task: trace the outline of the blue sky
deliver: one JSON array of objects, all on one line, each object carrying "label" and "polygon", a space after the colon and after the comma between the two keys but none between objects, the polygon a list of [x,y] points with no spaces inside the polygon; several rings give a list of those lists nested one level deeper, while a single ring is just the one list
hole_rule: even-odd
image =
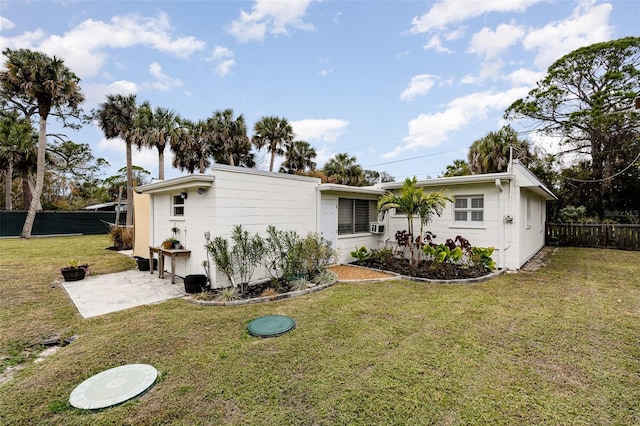
[{"label": "blue sky", "polygon": [[[148,99],[152,105],[171,108],[187,119],[205,119],[218,109],[232,108],[236,114],[243,114],[250,130],[262,116],[275,115],[288,118],[299,138],[308,141],[317,150],[319,167],[334,154],[347,151],[364,167],[390,173],[396,178],[437,176],[456,158],[464,159],[471,142],[504,125],[503,112],[512,102],[526,95],[554,61],[581,46],[638,34],[640,1],[542,1],[536,0],[468,1],[270,1],[6,1],[0,2],[0,49],[28,48],[64,58],[65,64],[81,78],[81,87],[86,96],[85,112],[97,107],[109,93],[136,94],[140,102]],[[87,126],[79,132],[67,131],[71,141],[90,144],[94,155],[108,159],[112,167],[103,173],[106,178],[125,165],[124,142],[106,139],[96,126]],[[157,151],[134,152],[134,162],[157,176]],[[530,133],[521,134],[532,142],[553,150],[552,142]],[[180,172],[171,168],[171,154],[166,159],[166,177],[180,176]],[[268,169],[269,155],[257,151],[260,169]],[[523,124],[515,122],[512,126],[524,132]]]}]

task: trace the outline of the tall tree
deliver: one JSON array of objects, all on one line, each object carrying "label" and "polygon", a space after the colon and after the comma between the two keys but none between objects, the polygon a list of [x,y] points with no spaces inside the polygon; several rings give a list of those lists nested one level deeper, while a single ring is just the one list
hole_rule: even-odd
[{"label": "tall tree", "polygon": [[596,213],[602,216],[605,209],[640,209],[640,200],[631,188],[640,186],[640,170],[636,164],[640,155],[640,111],[633,109],[633,101],[640,92],[640,37],[627,37],[621,39],[599,43],[580,48],[562,57],[548,68],[547,74],[527,96],[514,102],[505,112],[505,119],[531,119],[542,133],[560,138],[563,149],[559,155],[568,154],[578,163],[582,163],[591,172],[585,177],[571,181],[570,185],[583,186],[584,191],[591,194],[586,201],[589,214]]},{"label": "tall tree", "polygon": [[214,147],[213,134],[206,120],[193,121],[185,119],[180,119],[180,125],[182,130],[179,138],[171,140],[170,145],[171,149],[174,154],[173,162],[173,166],[183,171],[187,171],[193,174],[197,169],[202,175],[210,165],[210,161]]},{"label": "tall tree", "polygon": [[364,169],[364,180],[363,184],[368,186],[372,186],[377,184],[380,182],[384,183],[391,182],[395,182],[395,177],[391,175],[385,171],[379,172],[374,170]]},{"label": "tall tree", "polygon": [[144,146],[158,149],[158,179],[164,180],[165,169],[164,154],[165,148],[170,145],[172,141],[177,140],[181,137],[182,128],[180,127],[178,115],[174,111],[167,108],[157,107],[153,111],[149,102],[145,101],[138,109],[135,121],[135,127],[138,133],[135,139],[139,146]]},{"label": "tall tree", "polygon": [[446,166],[446,170],[443,174],[443,177],[447,177],[462,176],[470,175],[472,174],[468,164],[465,160],[457,159],[451,164]]},{"label": "tall tree", "polygon": [[285,159],[279,170],[281,173],[296,174],[303,173],[307,170],[315,170],[317,164],[313,160],[318,156],[315,150],[307,141],[295,141],[286,146],[285,155]]},{"label": "tall tree", "polygon": [[67,117],[80,117],[80,104],[84,101],[84,97],[79,86],[80,79],[65,65],[62,59],[55,57],[51,58],[43,53],[24,49],[16,50],[6,49],[2,52],[7,59],[5,63],[5,70],[0,71],[0,84],[5,97],[24,112],[26,118],[30,120],[36,113],[39,117],[39,130],[36,184],[33,196],[21,234],[21,238],[30,238],[35,217],[44,185],[47,119],[52,112],[58,116],[66,123]]},{"label": "tall tree", "polygon": [[323,170],[330,180],[335,183],[354,186],[361,186],[364,182],[364,172],[361,166],[356,162],[356,158],[345,153],[338,153],[325,164]]},{"label": "tall tree", "polygon": [[108,139],[119,137],[125,141],[126,147],[126,164],[127,186],[126,190],[128,206],[127,205],[126,224],[129,226],[133,224],[133,185],[132,162],[132,144],[137,141],[135,133],[135,122],[137,113],[136,94],[124,95],[107,95],[107,100],[94,112],[94,116],[97,120],[100,128]]},{"label": "tall tree", "polygon": [[226,164],[235,166],[255,167],[254,157],[251,152],[251,142],[247,134],[247,127],[242,113],[234,119],[232,109],[216,110],[207,121],[208,127],[212,133],[213,143],[213,148],[212,153],[216,162],[222,164]]},{"label": "tall tree", "polygon": [[506,172],[510,158],[519,159],[523,164],[527,165],[531,158],[529,143],[518,138],[517,132],[509,126],[505,126],[497,132],[490,132],[484,137],[473,142],[469,149],[468,156],[468,160],[469,168],[473,174],[478,174],[502,172]]},{"label": "tall tree", "polygon": [[259,149],[266,147],[267,151],[271,153],[270,166],[269,171],[273,171],[274,164],[276,155],[281,156],[285,153],[285,147],[293,141],[295,136],[292,127],[286,119],[275,116],[265,116],[255,123],[254,128],[254,134],[252,138],[252,143]]},{"label": "tall tree", "polygon": [[37,156],[36,147],[38,140],[38,136],[28,120],[24,119],[20,119],[17,111],[2,111],[0,114],[0,167],[5,170],[5,209],[8,211],[12,210],[12,186],[14,175],[14,171],[22,171],[22,166],[27,158],[31,159],[32,154]]}]

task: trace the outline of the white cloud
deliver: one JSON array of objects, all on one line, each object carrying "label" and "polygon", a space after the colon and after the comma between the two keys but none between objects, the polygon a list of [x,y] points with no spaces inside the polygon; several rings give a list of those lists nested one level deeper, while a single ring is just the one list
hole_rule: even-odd
[{"label": "white cloud", "polygon": [[426,74],[420,74],[412,77],[408,87],[404,90],[400,96],[400,99],[406,101],[414,99],[415,97],[425,95],[432,88],[435,83],[437,76]]},{"label": "white cloud", "polygon": [[120,80],[110,83],[109,85],[101,84],[83,84],[82,89],[86,99],[83,108],[88,109],[96,107],[101,103],[105,101],[106,96],[110,94],[119,94],[126,95],[138,93],[138,87],[134,82]]},{"label": "white cloud", "polygon": [[253,5],[250,13],[246,13],[243,9],[240,13],[240,17],[227,26],[227,32],[233,36],[238,42],[259,41],[263,40],[267,32],[274,35],[289,35],[290,28],[308,31],[314,30],[314,26],[302,20],[312,0],[286,0],[281,1],[263,0],[256,0]]},{"label": "white cloud", "polygon": [[591,2],[582,2],[576,8],[571,17],[565,20],[550,23],[544,27],[533,31],[526,35],[523,42],[525,49],[539,51],[534,62],[539,69],[545,69],[556,60],[575,49],[610,39],[613,32],[612,27],[608,25],[610,13],[612,9],[611,3],[595,4]]},{"label": "white cloud", "polygon": [[520,0],[498,1],[469,1],[462,3],[458,0],[443,0],[431,6],[428,12],[419,17],[414,17],[412,21],[411,33],[417,34],[429,32],[433,29],[439,29],[444,28],[449,24],[462,22],[467,19],[476,17],[489,12],[522,12],[532,5],[542,0]]},{"label": "white cloud", "polygon": [[319,75],[322,77],[326,77],[327,76],[333,72],[333,68],[329,68],[331,69],[324,69],[319,71],[318,74]]},{"label": "white cloud", "polygon": [[546,75],[542,72],[537,72],[527,69],[521,68],[507,75],[506,78],[513,86],[522,86],[526,85],[532,87]]},{"label": "white cloud", "polygon": [[424,50],[434,50],[441,53],[453,53],[450,49],[443,47],[439,37],[438,36],[434,36],[430,38],[430,39],[423,47]]},{"label": "white cloud", "polygon": [[219,76],[223,77],[231,73],[232,69],[235,65],[234,52],[226,47],[216,45],[213,52],[211,57],[205,59],[210,62],[215,62],[215,71]]},{"label": "white cloud", "polygon": [[298,138],[298,139],[307,141],[318,140],[329,143],[333,142],[343,133],[344,133],[349,123],[347,121],[338,119],[302,119],[304,120],[290,121],[292,127]]},{"label": "white cloud", "polygon": [[53,35],[47,36],[43,31],[39,30],[10,38],[3,38],[0,42],[3,47],[25,48],[42,51],[49,55],[54,55],[64,58],[66,65],[81,78],[97,75],[101,70],[108,58],[105,49],[126,48],[142,45],[182,58],[187,58],[193,53],[204,48],[205,43],[190,36],[175,36],[167,14],[161,13],[154,17],[145,17],[138,15],[115,16],[108,22],[99,21],[91,19],[86,20],[76,27],[61,36]]},{"label": "white cloud", "polygon": [[0,16],[0,30],[7,30],[11,29],[15,27],[15,24],[7,18]]},{"label": "white cloud", "polygon": [[471,41],[468,51],[476,54],[487,59],[492,59],[497,57],[506,49],[520,40],[524,36],[525,32],[523,27],[513,24],[501,24],[493,31],[486,27],[473,35]]},{"label": "white cloud", "polygon": [[455,99],[447,105],[446,110],[433,114],[421,114],[409,122],[409,135],[403,139],[405,144],[388,153],[384,154],[384,158],[392,158],[407,150],[427,147],[428,148],[438,146],[445,142],[450,134],[462,128],[479,119],[486,119],[489,113],[503,110],[516,100],[528,94],[528,87],[517,87],[504,92],[477,92]]},{"label": "white cloud", "polygon": [[149,72],[152,76],[156,78],[156,81],[148,83],[152,88],[160,91],[165,92],[169,91],[176,87],[180,87],[185,84],[179,79],[175,79],[163,73],[162,68],[157,62],[153,62],[149,67]]}]

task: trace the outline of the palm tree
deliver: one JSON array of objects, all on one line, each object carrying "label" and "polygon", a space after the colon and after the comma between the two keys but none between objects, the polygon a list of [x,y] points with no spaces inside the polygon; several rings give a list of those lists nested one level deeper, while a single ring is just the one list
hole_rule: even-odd
[{"label": "palm tree", "polygon": [[345,153],[339,153],[325,164],[324,171],[330,180],[336,183],[354,186],[359,186],[363,184],[365,176],[362,167],[356,163],[356,158]]},{"label": "palm tree", "polygon": [[464,176],[472,174],[468,164],[465,160],[457,159],[451,164],[446,166],[446,170],[443,174],[443,177]]},{"label": "palm tree", "polygon": [[108,95],[106,102],[102,103],[94,115],[97,119],[100,128],[108,139],[119,137],[125,141],[126,147],[127,191],[127,206],[126,223],[127,227],[133,224],[133,187],[132,164],[132,144],[137,140],[135,132],[135,121],[137,113],[136,98],[136,94],[124,95]]},{"label": "palm tree", "polygon": [[16,50],[6,49],[2,52],[7,58],[4,70],[0,72],[0,84],[5,95],[25,113],[25,117],[30,121],[32,114],[39,114],[39,128],[36,184],[33,196],[21,234],[21,238],[30,238],[35,217],[39,204],[44,185],[47,118],[52,111],[63,118],[70,116],[79,117],[80,111],[79,106],[85,99],[79,86],[80,79],[65,65],[62,59],[55,57],[51,58],[43,53],[22,49]]},{"label": "palm tree", "polygon": [[296,141],[286,146],[285,159],[279,171],[282,173],[295,174],[300,173],[304,173],[307,168],[310,170],[315,170],[317,164],[312,160],[318,156],[314,148],[307,141]]},{"label": "palm tree", "polygon": [[295,136],[293,129],[286,119],[275,116],[265,116],[255,123],[254,128],[254,134],[252,138],[252,143],[259,149],[266,147],[271,154],[270,166],[269,171],[273,171],[275,156],[284,154],[284,149],[288,144],[292,142]]},{"label": "palm tree", "polygon": [[201,173],[205,173],[206,169],[210,166],[210,159],[212,155],[213,147],[213,142],[212,133],[208,125],[206,120],[200,120],[196,122],[185,119],[180,119],[181,132],[177,139],[171,139],[170,146],[174,154],[173,162],[173,166],[183,171],[185,170],[192,174],[196,169]]},{"label": "palm tree", "polygon": [[378,212],[383,214],[390,209],[395,208],[397,212],[404,214],[407,218],[407,226],[409,237],[408,241],[412,262],[418,261],[414,251],[414,216],[420,217],[420,238],[422,235],[423,229],[431,220],[434,213],[440,216],[445,206],[447,201],[452,202],[451,198],[441,192],[437,192],[426,194],[422,187],[417,187],[417,178],[415,177],[405,179],[401,191],[400,196],[388,190],[379,200],[377,206]]},{"label": "palm tree", "polygon": [[484,137],[473,142],[469,149],[468,158],[469,167],[472,173],[477,174],[503,172],[507,171],[508,166],[511,155],[510,149],[513,149],[513,158],[519,159],[523,164],[527,165],[531,158],[529,143],[518,139],[517,132],[509,126],[505,126],[497,132],[490,132]]},{"label": "palm tree", "polygon": [[140,146],[146,146],[152,148],[157,148],[159,161],[158,170],[158,179],[164,180],[164,152],[166,147],[170,145],[172,140],[178,140],[181,136],[180,134],[182,130],[179,124],[179,118],[175,112],[167,108],[157,107],[153,111],[149,102],[145,101],[138,109],[134,127],[139,134],[136,135],[136,142]]},{"label": "palm tree", "polygon": [[223,164],[238,165],[242,162],[246,162],[251,148],[251,144],[247,134],[247,127],[242,113],[235,119],[233,119],[233,109],[226,109],[224,110],[216,110],[208,120],[208,124],[212,132],[215,148],[214,155],[216,162]]},{"label": "palm tree", "polygon": [[5,170],[5,208],[8,212],[12,210],[12,185],[15,169],[20,170],[20,166],[26,157],[31,157],[31,153],[37,158],[37,153],[35,148],[38,142],[38,136],[35,132],[29,121],[25,119],[19,119],[19,113],[16,111],[2,112],[0,118],[0,167]]}]

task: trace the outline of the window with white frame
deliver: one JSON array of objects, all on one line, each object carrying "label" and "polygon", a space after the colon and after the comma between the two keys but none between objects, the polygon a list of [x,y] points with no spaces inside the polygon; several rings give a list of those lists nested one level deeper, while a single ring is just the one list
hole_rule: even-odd
[{"label": "window with white frame", "polygon": [[177,194],[179,195],[173,195],[172,198],[172,202],[171,206],[172,216],[184,216],[184,203],[185,201],[181,194]]},{"label": "window with white frame", "polygon": [[483,195],[473,195],[469,196],[455,196],[454,213],[454,223],[460,225],[481,225],[484,220],[484,199]]},{"label": "window with white frame", "polygon": [[369,232],[370,226],[370,222],[375,221],[376,210],[375,209],[375,201],[358,199],[338,198],[338,235],[344,235]]}]

